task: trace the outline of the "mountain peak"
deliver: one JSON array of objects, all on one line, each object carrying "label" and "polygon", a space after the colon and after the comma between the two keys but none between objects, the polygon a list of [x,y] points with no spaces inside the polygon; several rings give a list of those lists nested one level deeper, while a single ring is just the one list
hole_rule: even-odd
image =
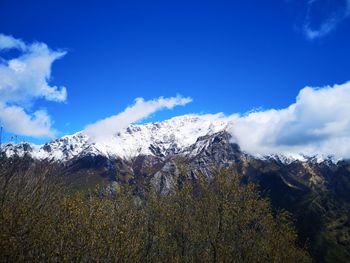
[{"label": "mountain peak", "polygon": [[16,154],[22,156],[27,153],[36,159],[46,159],[60,161],[66,161],[84,153],[117,157],[125,159],[129,159],[139,155],[155,155],[166,156],[170,153],[177,153],[195,143],[199,137],[216,133],[225,130],[227,126],[227,122],[222,119],[220,114],[210,115],[197,115],[191,114],[176,117],[160,122],[155,122],[143,124],[132,124],[120,131],[116,131],[113,136],[102,141],[94,141],[82,131],[71,135],[67,135],[42,145],[38,145],[25,143],[15,145],[10,143],[6,145],[3,150],[9,156]]}]

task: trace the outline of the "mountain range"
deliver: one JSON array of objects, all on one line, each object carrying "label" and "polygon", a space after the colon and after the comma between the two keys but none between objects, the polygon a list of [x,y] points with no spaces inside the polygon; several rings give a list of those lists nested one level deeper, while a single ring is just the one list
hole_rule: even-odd
[{"label": "mountain range", "polygon": [[195,180],[200,173],[210,179],[213,174],[213,169],[229,167],[242,175],[244,181],[256,183],[262,195],[268,197],[276,210],[285,209],[293,213],[301,242],[309,244],[315,259],[319,262],[350,262],[350,161],[319,157],[271,155],[267,156],[259,156],[242,151],[228,131],[228,124],[225,120],[208,115],[184,115],[161,122],[131,125],[102,140],[96,141],[83,131],[54,140],[42,145],[37,145],[24,142],[19,144],[5,143],[1,149],[7,158],[18,158],[29,159],[36,163],[41,162],[58,165],[61,173],[75,179],[78,184],[92,184],[100,180],[110,183],[129,183],[141,188],[149,183],[164,195],[173,190],[185,173],[186,179]]}]

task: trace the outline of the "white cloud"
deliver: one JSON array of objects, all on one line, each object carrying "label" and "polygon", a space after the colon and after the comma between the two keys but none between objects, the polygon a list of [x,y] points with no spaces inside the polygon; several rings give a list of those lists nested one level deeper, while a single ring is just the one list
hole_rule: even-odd
[{"label": "white cloud", "polygon": [[230,131],[233,136],[235,141],[240,145],[242,149],[250,153],[263,155],[280,153],[290,155],[294,155],[303,154],[312,156],[317,154],[322,155],[333,155],[338,158],[346,157],[350,158],[350,81],[344,84],[317,88],[306,87],[300,91],[295,103],[284,109],[272,109],[264,111],[253,112],[243,116],[236,116],[228,117],[230,122]]},{"label": "white cloud", "polygon": [[8,36],[6,35],[0,34],[0,50],[11,49],[17,49],[24,50],[26,49],[26,45],[25,44],[22,40],[13,38],[12,36]]},{"label": "white cloud", "polygon": [[50,118],[44,110],[35,111],[32,115],[28,115],[23,108],[16,106],[6,106],[0,105],[0,119],[2,123],[7,130],[12,131],[16,131],[16,135],[17,134],[35,137],[49,136],[50,137],[54,136],[55,132],[51,127],[51,122]]},{"label": "white cloud", "polygon": [[[8,131],[16,134],[37,137],[45,136],[52,137],[55,132],[51,127],[50,117],[42,111],[30,112],[32,103],[37,99],[40,98],[50,101],[62,102],[66,100],[67,92],[65,87],[50,86],[49,83],[51,75],[51,66],[54,61],[64,56],[67,52],[51,50],[46,44],[37,42],[28,44],[21,40],[13,37],[0,34],[0,104],[2,111],[0,116],[0,120]],[[7,52],[11,49],[16,49],[20,53],[17,57],[8,59],[1,58],[1,53]]]},{"label": "white cloud", "polygon": [[[318,155],[325,156],[332,155],[336,158],[350,158],[350,82],[339,85],[320,87],[305,87],[299,93],[294,103],[285,108],[279,109],[256,110],[243,115],[237,114],[226,116],[222,114],[208,115],[213,121],[222,120],[228,124],[228,131],[232,134],[234,142],[238,143],[243,150],[252,154],[266,155],[273,154],[284,154],[288,156],[295,156],[306,155],[311,156]],[[141,98],[137,99],[134,104],[126,108],[123,112],[87,126],[84,131],[88,135],[95,141],[100,142],[108,141],[112,136],[129,125],[144,119],[156,111],[166,108],[170,109],[178,105],[184,105],[191,102],[191,98],[174,97],[176,98],[162,98],[146,101]]]},{"label": "white cloud", "polygon": [[[350,15],[350,0],[336,1],[332,2],[323,0],[309,0],[307,3],[307,13],[303,27],[304,32],[307,37],[311,40],[325,36],[332,32],[340,23]],[[318,10],[320,8],[326,10],[327,15],[321,18],[321,20],[317,25],[313,25],[314,15],[312,14],[314,10]]]},{"label": "white cloud", "polygon": [[182,106],[188,104],[193,100],[190,98],[186,98],[179,96],[176,97],[165,98],[161,97],[156,99],[146,101],[142,98],[137,98],[134,104],[128,107],[122,112],[118,114],[99,121],[93,124],[87,126],[84,131],[92,140],[97,141],[101,141],[108,140],[108,138],[112,136],[132,123],[140,121],[148,117],[157,111],[164,109],[171,109],[177,106]]}]

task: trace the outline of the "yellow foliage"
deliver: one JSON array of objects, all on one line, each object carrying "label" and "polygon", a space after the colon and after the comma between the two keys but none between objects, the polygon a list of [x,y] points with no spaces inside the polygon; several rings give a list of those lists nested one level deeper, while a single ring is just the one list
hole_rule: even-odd
[{"label": "yellow foliage", "polygon": [[253,185],[243,185],[239,176],[231,170],[216,171],[212,180],[208,182],[205,178],[200,177],[195,181],[186,181],[174,191],[167,195],[160,195],[152,189],[145,190],[141,198],[134,196],[132,186],[119,186],[116,195],[98,187],[90,193],[68,193],[64,186],[46,178],[36,179],[38,177],[12,178],[10,183],[4,184],[5,180],[1,180],[0,243],[0,262],[250,262],[310,262],[309,256],[304,250],[296,245],[297,239],[290,216],[285,211],[273,216],[269,201],[261,198]]}]

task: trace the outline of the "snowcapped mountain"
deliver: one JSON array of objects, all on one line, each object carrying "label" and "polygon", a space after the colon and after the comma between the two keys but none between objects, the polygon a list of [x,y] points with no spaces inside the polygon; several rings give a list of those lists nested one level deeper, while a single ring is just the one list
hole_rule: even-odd
[{"label": "snowcapped mountain", "polygon": [[[350,203],[349,193],[350,189],[350,161],[344,160],[336,162],[330,159],[315,157],[311,158],[302,156],[298,158],[281,155],[254,156],[241,150],[238,144],[234,143],[229,132],[230,123],[219,115],[184,115],[161,122],[130,126],[101,141],[95,141],[83,132],[65,136],[42,145],[24,143],[16,144],[6,143],[1,150],[7,155],[0,155],[0,163],[5,171],[7,166],[12,170],[34,167],[42,164],[46,167],[53,167],[56,174],[63,176],[77,187],[91,187],[102,180],[109,185],[124,183],[135,185],[137,189],[151,185],[163,195],[175,190],[181,179],[196,180],[200,174],[210,178],[215,175],[216,168],[229,168],[241,175],[245,182],[254,182],[263,194],[267,194],[276,210],[286,209],[294,214],[298,222],[298,227],[304,231],[309,239],[318,239],[320,233],[326,233],[339,248],[348,251],[350,246],[350,234],[344,239],[342,233],[350,233],[349,227],[350,223],[349,215]],[[22,157],[27,156],[32,158],[6,158],[14,155]],[[319,226],[322,230],[313,231],[315,225]]]},{"label": "snowcapped mountain", "polygon": [[[212,136],[220,132],[228,131],[231,124],[227,118],[223,118],[221,114],[194,115],[188,115],[178,116],[165,121],[142,124],[132,124],[123,130],[117,131],[112,136],[103,139],[95,140],[91,138],[83,131],[71,135],[67,135],[42,145],[38,145],[25,142],[20,144],[8,143],[4,144],[1,150],[9,157],[15,155],[21,156],[28,155],[34,159],[64,162],[80,156],[88,155],[97,156],[103,156],[109,158],[120,158],[125,160],[129,160],[140,155],[164,157],[180,154],[187,156],[194,156],[200,152],[209,142],[202,139],[205,137]],[[301,155],[293,155],[289,156],[278,154],[274,154],[266,156],[254,155],[255,158],[264,159],[273,159],[285,163],[290,163],[296,160],[304,161],[310,161],[311,158]],[[321,162],[328,158],[326,156],[316,156],[315,161]]]},{"label": "snowcapped mountain", "polygon": [[35,159],[44,160],[66,161],[83,154],[100,155],[111,157],[119,157],[125,159],[129,159],[141,155],[166,156],[179,153],[196,142],[198,138],[226,130],[228,123],[222,119],[217,115],[183,115],[161,122],[150,123],[138,125],[132,125],[121,131],[116,132],[113,136],[102,141],[95,141],[83,132],[65,136],[42,145],[38,145],[27,143],[16,144],[8,143],[4,145],[3,150],[7,156],[11,156],[15,154],[22,156],[26,153]]}]

